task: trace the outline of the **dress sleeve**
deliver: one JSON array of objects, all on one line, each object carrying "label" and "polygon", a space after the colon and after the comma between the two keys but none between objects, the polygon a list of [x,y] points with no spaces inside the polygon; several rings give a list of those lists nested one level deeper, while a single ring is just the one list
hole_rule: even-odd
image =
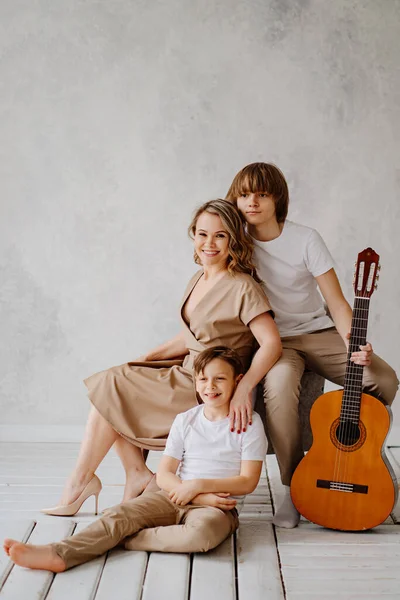
[{"label": "dress sleeve", "polygon": [[325,273],[334,267],[334,261],[324,241],[321,236],[316,230],[312,230],[307,241],[305,256],[305,261],[307,268],[314,277],[317,277]]},{"label": "dress sleeve", "polygon": [[175,419],[172,425],[166,442],[166,446],[163,454],[181,461],[183,457],[184,451],[184,444],[183,425],[181,415],[178,415]]},{"label": "dress sleeve", "polygon": [[240,311],[239,315],[242,322],[246,325],[248,325],[252,319],[268,311],[274,319],[274,314],[272,310],[267,297],[261,285],[249,276],[244,283],[241,293],[242,293]]},{"label": "dress sleeve", "polygon": [[240,434],[243,436],[242,447],[241,460],[265,460],[267,449],[267,442],[264,427],[260,417],[257,413],[253,413],[253,424],[247,428],[246,432]]}]

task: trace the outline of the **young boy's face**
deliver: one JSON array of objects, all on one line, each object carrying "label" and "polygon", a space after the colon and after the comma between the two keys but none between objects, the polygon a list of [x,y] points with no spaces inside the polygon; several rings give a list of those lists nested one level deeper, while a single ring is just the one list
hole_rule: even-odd
[{"label": "young boy's face", "polygon": [[238,382],[241,376],[235,377],[233,367],[225,361],[216,357],[211,362],[207,364],[203,371],[196,376],[196,389],[202,400],[205,404],[211,407],[218,407],[229,403],[232,397]]},{"label": "young boy's face", "polygon": [[244,193],[237,198],[237,207],[249,224],[255,226],[260,225],[276,218],[275,213],[276,215],[275,203],[273,197],[263,192],[247,192],[249,193]]}]

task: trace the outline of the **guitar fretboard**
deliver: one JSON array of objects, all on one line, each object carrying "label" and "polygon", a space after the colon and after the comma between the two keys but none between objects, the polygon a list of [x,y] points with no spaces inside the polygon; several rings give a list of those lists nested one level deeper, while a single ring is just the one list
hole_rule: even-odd
[{"label": "guitar fretboard", "polygon": [[362,297],[356,297],[354,303],[349,345],[348,352],[341,412],[340,421],[351,421],[358,424],[360,414],[361,398],[362,392],[363,366],[353,363],[350,359],[352,353],[360,350],[360,345],[366,345],[368,319],[370,298]]}]

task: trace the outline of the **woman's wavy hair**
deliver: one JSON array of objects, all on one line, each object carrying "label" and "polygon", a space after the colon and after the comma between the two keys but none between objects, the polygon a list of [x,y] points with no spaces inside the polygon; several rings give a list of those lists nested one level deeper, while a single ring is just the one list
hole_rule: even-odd
[{"label": "woman's wavy hair", "polygon": [[[253,247],[252,239],[245,229],[245,221],[236,207],[231,202],[221,199],[217,199],[206,202],[196,210],[191,223],[188,229],[189,235],[194,240],[198,218],[205,212],[219,216],[224,227],[229,237],[229,243],[228,248],[229,254],[227,266],[228,272],[232,275],[237,272],[251,275],[257,282],[261,282],[256,270],[255,266],[252,261]],[[201,264],[201,260],[194,250],[194,260],[196,264]]]}]

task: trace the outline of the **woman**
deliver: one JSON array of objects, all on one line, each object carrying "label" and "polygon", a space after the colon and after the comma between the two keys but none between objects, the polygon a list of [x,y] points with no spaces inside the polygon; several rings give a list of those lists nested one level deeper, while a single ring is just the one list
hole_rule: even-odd
[{"label": "woman", "polygon": [[[246,369],[250,367],[238,386],[232,401],[232,411],[237,422],[243,417],[241,407],[251,395],[253,389],[280,356],[281,344],[268,301],[261,287],[251,260],[253,246],[236,207],[224,200],[213,200],[197,209],[188,232],[193,239],[195,262],[203,267],[190,280],[183,298],[180,312],[183,329],[176,337],[151,351],[139,362],[128,363],[94,375],[85,380],[92,406],[76,466],[65,487],[60,506],[42,511],[47,514],[72,516],[90,495],[98,496],[102,485],[94,473],[101,461],[114,443],[126,473],[126,482],[123,502],[138,496],[150,482],[153,475],[144,462],[142,449],[160,450],[164,448],[169,429],[176,415],[197,405],[193,376],[193,360],[201,350],[217,345],[225,345],[237,351]],[[260,347],[252,359],[255,339]]]}]

